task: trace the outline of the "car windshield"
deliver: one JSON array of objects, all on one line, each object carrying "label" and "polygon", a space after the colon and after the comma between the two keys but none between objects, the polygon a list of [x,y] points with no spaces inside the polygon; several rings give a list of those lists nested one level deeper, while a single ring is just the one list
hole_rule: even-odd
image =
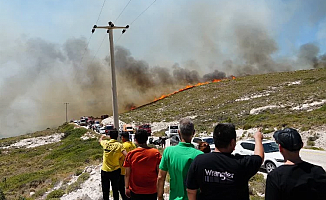
[{"label": "car windshield", "polygon": [[279,150],[279,149],[278,145],[274,142],[269,142],[271,143],[267,143],[263,144],[264,151],[265,153],[278,152]]},{"label": "car windshield", "polygon": [[150,128],[150,126],[148,125],[143,125],[143,128]]},{"label": "car windshield", "polygon": [[178,129],[178,126],[170,126],[170,129]]},{"label": "car windshield", "polygon": [[203,138],[205,139],[201,139],[209,144],[209,145],[214,144],[214,142],[213,138]]}]

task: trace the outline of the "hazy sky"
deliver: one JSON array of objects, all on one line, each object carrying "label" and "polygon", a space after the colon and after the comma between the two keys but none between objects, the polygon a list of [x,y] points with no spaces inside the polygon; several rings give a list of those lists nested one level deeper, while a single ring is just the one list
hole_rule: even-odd
[{"label": "hazy sky", "polygon": [[[119,39],[121,30],[114,31],[115,45],[119,46],[116,59],[120,81],[120,108],[144,103],[174,89],[176,77],[183,78],[183,83],[199,80],[206,73],[222,71],[228,76],[232,74],[237,75],[312,68],[314,58],[326,59],[322,55],[326,53],[326,0],[320,0],[158,0],[142,15],[134,21],[154,0],[132,0],[117,21],[119,14],[130,0],[106,0],[97,25],[106,25],[109,20],[120,26],[131,25],[126,33]],[[82,63],[81,58],[91,34],[91,29],[97,20],[104,0],[35,0],[31,1],[21,0],[0,0],[0,128],[0,138],[24,133],[58,125],[65,120],[63,102],[69,102],[70,118],[76,118],[83,115],[100,115],[111,111],[110,95],[108,74],[108,63],[106,57],[109,53],[109,45],[106,37],[100,49],[101,40],[107,35],[105,30],[96,30],[92,37]],[[147,78],[145,79],[137,78],[137,74]],[[153,87],[154,82],[160,89]],[[91,62],[98,50],[94,62]],[[133,70],[132,76],[127,75]]]}]

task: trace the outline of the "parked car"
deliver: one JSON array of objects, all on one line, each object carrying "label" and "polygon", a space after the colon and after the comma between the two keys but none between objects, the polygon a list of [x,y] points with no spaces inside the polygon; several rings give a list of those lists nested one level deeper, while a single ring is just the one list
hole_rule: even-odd
[{"label": "parked car", "polygon": [[114,130],[114,125],[112,124],[107,124],[109,125],[105,125],[105,134],[107,134],[107,136],[110,132],[110,131]]},{"label": "parked car", "polygon": [[151,130],[151,125],[149,124],[143,124],[139,126],[138,125],[138,129],[142,129],[147,131],[149,137],[150,136],[151,136],[152,131]]},{"label": "parked car", "polygon": [[170,137],[174,135],[178,135],[178,131],[179,127],[178,125],[169,125],[166,132],[165,131],[166,136],[170,138]]},{"label": "parked car", "polygon": [[105,127],[100,127],[99,130],[100,135],[101,134],[105,134]]},{"label": "parked car", "polygon": [[207,142],[209,145],[212,153],[213,150],[214,152],[215,146],[213,137],[208,136],[206,137],[201,137],[202,141]]},{"label": "parked car", "polygon": [[[179,135],[172,135],[170,139],[170,145],[173,146],[177,145],[181,140],[180,139]],[[191,143],[196,147],[194,148],[198,148],[198,144],[201,140],[202,141],[199,137],[193,137],[191,141]]]},{"label": "parked car", "polygon": [[[263,140],[263,144],[264,152],[265,154],[263,163],[261,167],[265,169],[268,174],[276,168],[284,164],[284,159],[282,155],[279,150],[278,144],[276,142],[269,140]],[[237,142],[235,149],[233,152],[234,155],[254,155],[255,141],[251,139],[249,140],[241,141]]]},{"label": "parked car", "polygon": [[130,134],[134,134],[134,130],[132,126],[133,125],[128,124],[124,124],[126,125],[123,125],[123,127],[122,131],[128,132]]},{"label": "parked car", "polygon": [[87,126],[87,122],[86,119],[81,119],[79,125],[82,126]]}]

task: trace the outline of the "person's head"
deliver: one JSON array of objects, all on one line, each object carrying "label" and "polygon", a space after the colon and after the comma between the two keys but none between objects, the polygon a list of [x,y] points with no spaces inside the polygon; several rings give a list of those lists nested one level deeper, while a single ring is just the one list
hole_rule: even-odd
[{"label": "person's head", "polygon": [[220,123],[215,127],[214,131],[213,136],[215,147],[218,149],[226,149],[229,153],[229,151],[232,152],[235,146],[236,142],[236,134],[235,127],[233,124],[227,123]]},{"label": "person's head", "polygon": [[145,144],[147,142],[148,138],[148,134],[146,130],[140,129],[136,131],[135,135],[135,139],[138,144]]},{"label": "person's head", "polygon": [[201,141],[201,142],[198,143],[198,149],[203,152],[206,153],[210,153],[211,151],[209,144],[206,142]]},{"label": "person's head", "polygon": [[129,132],[125,132],[125,131],[121,133],[121,138],[122,142],[130,141],[129,140]]},{"label": "person's head", "polygon": [[179,125],[180,123],[179,127],[179,131],[178,131],[180,135],[181,139],[183,139],[187,142],[189,143],[195,132],[194,125],[192,121],[188,118],[184,118],[180,120]]},{"label": "person's head", "polygon": [[111,139],[113,139],[117,140],[118,136],[118,131],[116,130],[111,130],[109,133]]},{"label": "person's head", "polygon": [[293,153],[298,154],[298,153],[303,146],[303,143],[300,135],[297,130],[296,130],[292,128],[284,128],[286,129],[276,131],[273,136],[275,140],[279,145],[280,149],[280,151],[282,154],[287,153]]}]

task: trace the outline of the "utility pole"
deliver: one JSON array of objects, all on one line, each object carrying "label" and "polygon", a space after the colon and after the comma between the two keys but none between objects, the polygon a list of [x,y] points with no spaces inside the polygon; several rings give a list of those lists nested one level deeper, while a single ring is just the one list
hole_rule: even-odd
[{"label": "utility pole", "polygon": [[111,65],[111,81],[112,93],[113,105],[112,107],[113,109],[114,126],[118,131],[119,129],[118,108],[117,99],[116,80],[115,68],[114,53],[113,34],[113,29],[123,29],[121,34],[125,33],[126,29],[129,28],[129,25],[125,26],[127,27],[119,27],[115,26],[112,22],[107,23],[110,25],[106,26],[100,26],[94,25],[92,31],[93,34],[97,28],[103,29],[107,29],[107,33],[109,33],[109,37],[108,37],[110,45],[110,49]]},{"label": "utility pole", "polygon": [[67,111],[67,107],[69,103],[64,103],[66,108],[66,122],[68,122]]}]

